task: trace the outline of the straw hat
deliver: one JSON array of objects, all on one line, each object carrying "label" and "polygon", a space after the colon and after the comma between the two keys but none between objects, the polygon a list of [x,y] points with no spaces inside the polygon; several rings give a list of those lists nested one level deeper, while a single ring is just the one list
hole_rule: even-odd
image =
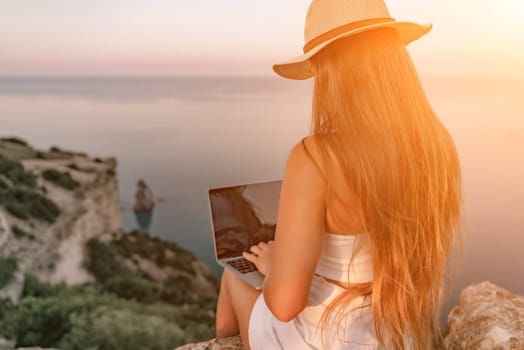
[{"label": "straw hat", "polygon": [[274,72],[286,78],[301,80],[312,77],[310,58],[328,45],[336,40],[372,29],[388,27],[396,29],[404,43],[407,44],[419,38],[429,32],[433,28],[431,24],[422,25],[410,22],[400,22],[392,18],[383,0],[313,0],[307,14],[304,33],[305,39],[304,54],[291,60],[273,66]]}]

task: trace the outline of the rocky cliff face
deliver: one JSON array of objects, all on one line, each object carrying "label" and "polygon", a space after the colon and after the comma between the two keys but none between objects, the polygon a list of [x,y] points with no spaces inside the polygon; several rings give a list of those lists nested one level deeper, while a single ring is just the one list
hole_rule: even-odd
[{"label": "rocky cliff face", "polygon": [[[122,230],[118,186],[116,176],[116,160],[112,158],[96,161],[84,156],[76,156],[66,161],[54,161],[56,168],[60,171],[69,171],[73,177],[81,185],[73,193],[69,191],[52,184],[46,184],[48,196],[57,203],[63,212],[63,219],[50,229],[55,239],[52,245],[48,243],[47,254],[42,255],[43,261],[41,260],[34,265],[31,272],[52,283],[64,282],[69,285],[82,283],[92,279],[82,267],[85,243],[92,238],[110,239],[110,234]],[[28,160],[23,162],[25,168],[37,173],[49,168],[49,161]],[[49,255],[50,252],[55,258],[51,264],[52,269],[46,266],[45,255]]]},{"label": "rocky cliff face", "polygon": [[[63,282],[70,285],[82,283],[93,279],[82,267],[85,243],[91,238],[108,236],[112,233],[122,229],[116,172],[116,160],[111,158],[94,160],[82,155],[63,154],[49,159],[25,159],[19,160],[24,168],[36,175],[37,186],[45,191],[46,196],[59,206],[61,213],[53,223],[35,220],[23,220],[0,208],[0,221],[4,231],[0,233],[0,256],[16,256],[18,268],[10,284],[0,291],[0,297],[7,297],[16,302],[20,296],[25,274],[30,273],[45,281],[54,283]],[[73,189],[67,189],[45,179],[41,174],[51,169],[63,173],[68,172],[79,185]],[[21,236],[15,234],[11,228],[16,227],[27,234]]]}]

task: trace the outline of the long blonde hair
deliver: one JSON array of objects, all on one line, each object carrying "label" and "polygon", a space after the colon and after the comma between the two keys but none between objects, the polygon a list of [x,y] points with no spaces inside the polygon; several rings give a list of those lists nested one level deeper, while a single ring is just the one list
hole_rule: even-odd
[{"label": "long blonde hair", "polygon": [[[311,59],[315,75],[312,134],[321,135],[322,142],[318,143],[328,173],[330,167],[342,168],[344,181],[361,205],[362,222],[369,237],[374,277],[369,286],[361,285],[344,293],[331,303],[324,314],[321,324],[325,322],[328,314],[341,309],[355,297],[370,292],[375,328],[380,343],[387,348],[402,349],[409,343],[414,349],[429,349],[433,339],[439,336],[439,318],[443,292],[442,286],[447,258],[459,232],[459,217],[462,199],[460,166],[454,142],[431,108],[405,46],[393,29],[377,29],[335,41]],[[337,192],[337,188],[327,175],[330,196],[348,196]]]}]

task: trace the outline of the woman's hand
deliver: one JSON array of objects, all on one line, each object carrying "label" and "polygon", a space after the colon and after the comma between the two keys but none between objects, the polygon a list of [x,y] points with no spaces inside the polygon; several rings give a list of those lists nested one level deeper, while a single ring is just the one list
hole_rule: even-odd
[{"label": "woman's hand", "polygon": [[247,252],[243,252],[243,257],[247,260],[255,264],[260,273],[266,276],[271,269],[271,265],[272,263],[274,246],[275,242],[272,240],[266,243],[262,242],[257,245],[252,246],[250,249],[251,253]]}]

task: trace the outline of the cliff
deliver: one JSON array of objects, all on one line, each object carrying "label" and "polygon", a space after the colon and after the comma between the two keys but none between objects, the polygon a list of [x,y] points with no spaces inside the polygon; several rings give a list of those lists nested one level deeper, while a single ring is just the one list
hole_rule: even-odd
[{"label": "cliff", "polygon": [[118,191],[116,159],[91,158],[83,153],[64,151],[54,147],[48,151],[35,150],[22,139],[0,139],[0,350],[53,348],[62,350],[97,348],[102,343],[107,350],[169,349],[179,345],[210,338],[214,333],[214,311],[217,293],[217,281],[213,272],[190,252],[171,242],[167,242],[141,232],[122,232]]},{"label": "cliff", "polygon": [[[23,216],[17,212],[0,207],[0,222],[3,222],[4,233],[0,240],[0,255],[16,257],[18,268],[12,281],[0,293],[0,297],[8,297],[15,303],[21,295],[25,274],[30,273],[37,276],[42,280],[54,283],[64,282],[69,285],[78,284],[92,280],[91,276],[82,266],[84,255],[84,245],[90,238],[107,236],[122,229],[116,171],[116,160],[112,158],[102,159],[91,159],[80,153],[65,152],[55,149],[49,152],[34,151],[31,147],[16,143],[0,141],[0,154],[20,162],[27,174],[31,174],[35,177],[34,193],[40,193],[57,206],[61,212],[53,222]],[[70,174],[74,188],[65,187],[59,182],[48,176],[44,178],[43,173],[49,174],[52,170],[57,174]],[[12,187],[20,187],[20,191],[28,191],[20,185],[11,184]]]}]

